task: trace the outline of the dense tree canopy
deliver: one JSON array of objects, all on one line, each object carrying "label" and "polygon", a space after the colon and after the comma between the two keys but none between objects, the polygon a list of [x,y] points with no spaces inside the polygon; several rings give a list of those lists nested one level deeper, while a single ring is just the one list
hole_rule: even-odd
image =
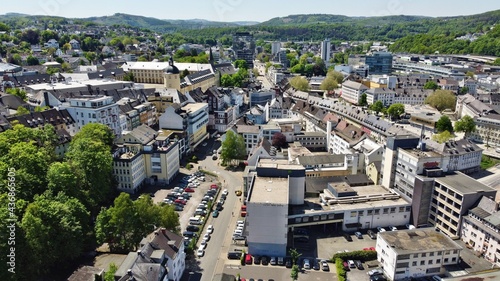
[{"label": "dense tree canopy", "polygon": [[453,127],[452,123],[450,119],[447,115],[444,115],[440,117],[436,124],[436,128],[438,132],[439,133],[443,133],[441,132],[447,131],[451,133],[453,132]]},{"label": "dense tree canopy", "polygon": [[304,91],[305,92],[309,91],[309,83],[306,78],[300,76],[296,76],[291,79],[290,80],[290,85],[294,88],[300,91]]},{"label": "dense tree canopy", "polygon": [[388,113],[391,118],[398,118],[403,114],[405,113],[405,108],[404,104],[398,103],[394,103],[396,104],[391,104],[387,110],[387,115]]},{"label": "dense tree canopy", "polygon": [[123,252],[134,251],[142,238],[154,230],[159,227],[164,227],[175,232],[179,223],[178,216],[174,209],[171,205],[164,204],[160,205],[154,204],[149,196],[144,196],[135,201],[130,200],[130,195],[122,192],[115,200],[113,206],[107,209],[102,209],[97,218],[95,228],[96,236],[98,243],[108,242],[111,251]]},{"label": "dense tree canopy", "polygon": [[440,111],[447,109],[455,110],[456,98],[457,97],[453,93],[453,92],[446,90],[437,90],[429,96],[425,101],[425,103],[430,105]]},{"label": "dense tree canopy", "polygon": [[246,149],[243,137],[240,135],[235,133],[231,130],[228,130],[225,136],[225,138],[221,145],[222,150],[221,151],[220,157],[224,165],[230,164],[235,160],[239,160],[243,159],[246,155]]},{"label": "dense tree canopy", "polygon": [[470,133],[475,132],[476,128],[476,126],[475,122],[473,118],[467,115],[455,122],[454,130],[457,132],[465,132],[464,137],[467,137]]}]

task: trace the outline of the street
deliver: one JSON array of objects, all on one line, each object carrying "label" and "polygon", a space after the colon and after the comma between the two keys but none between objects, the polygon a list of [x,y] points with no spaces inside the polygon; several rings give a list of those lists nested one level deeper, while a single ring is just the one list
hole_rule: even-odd
[{"label": "street", "polygon": [[188,281],[212,281],[215,274],[223,272],[225,263],[227,259],[227,253],[231,244],[232,232],[238,218],[237,217],[240,206],[239,197],[235,195],[235,190],[240,189],[242,185],[242,172],[233,172],[225,170],[225,167],[218,166],[218,160],[212,160],[212,155],[204,154],[218,148],[220,144],[214,140],[209,140],[208,145],[197,152],[197,156],[200,161],[196,165],[194,170],[199,169],[206,170],[219,176],[218,180],[222,185],[221,189],[228,189],[228,195],[222,210],[217,218],[213,218],[210,214],[206,225],[213,225],[214,230],[208,243],[203,257],[197,259],[196,266],[191,270],[195,273]]}]

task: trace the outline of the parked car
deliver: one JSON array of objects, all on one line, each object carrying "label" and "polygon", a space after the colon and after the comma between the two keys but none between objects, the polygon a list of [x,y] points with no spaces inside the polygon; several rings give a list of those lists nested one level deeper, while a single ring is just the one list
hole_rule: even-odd
[{"label": "parked car", "polygon": [[349,267],[351,268],[355,268],[356,266],[356,265],[353,260],[348,260]]},{"label": "parked car", "polygon": [[415,226],[410,224],[406,224],[406,228],[412,230],[410,229],[415,229],[416,227]]},{"label": "parked car", "polygon": [[260,265],[261,261],[261,257],[257,255],[256,254],[253,258],[253,263],[259,265]]},{"label": "parked car", "polygon": [[176,202],[174,203],[185,205],[187,202],[187,200],[183,199],[177,199],[173,201]]},{"label": "parked car", "polygon": [[278,257],[277,260],[277,264],[281,266],[285,265],[284,264],[284,258],[282,257]]},{"label": "parked car", "polygon": [[252,256],[250,254],[246,254],[245,257],[245,264],[250,265],[248,264],[252,264]]},{"label": "parked car", "polygon": [[377,227],[378,232],[385,232],[386,230],[382,227]]},{"label": "parked car", "polygon": [[362,232],[355,232],[354,234],[358,239],[362,239],[363,237],[361,233]]},{"label": "parked car", "polygon": [[359,270],[363,270],[364,268],[361,261],[359,260],[355,260],[354,262],[356,266]]},{"label": "parked car", "polygon": [[345,239],[349,242],[352,242],[353,241],[351,236],[347,233],[344,233],[343,235]]},{"label": "parked car", "polygon": [[261,264],[264,265],[268,265],[269,261],[269,257],[265,256],[262,256],[261,260]]},{"label": "parked car", "polygon": [[366,273],[370,276],[383,274],[383,270],[380,268],[375,268],[377,269],[373,269],[367,272],[369,273]]},{"label": "parked car", "polygon": [[240,252],[236,252],[236,251],[234,252],[228,252],[228,256],[227,254],[228,259],[233,259],[237,260],[241,258],[242,253]]},{"label": "parked car", "polygon": [[196,253],[197,257],[203,257],[204,255],[204,249],[200,248],[199,248]]},{"label": "parked car", "polygon": [[192,193],[196,191],[192,188],[190,187],[188,187],[183,191],[185,192]]},{"label": "parked car", "polygon": [[292,266],[292,262],[291,258],[286,258],[285,261],[285,267],[287,268],[291,268]]},{"label": "parked car", "polygon": [[218,189],[218,185],[216,184],[212,184],[210,187],[210,189]]},{"label": "parked car", "polygon": [[208,225],[206,231],[207,233],[212,234],[214,229],[213,226],[214,225]]},{"label": "parked car", "polygon": [[303,268],[306,269],[310,269],[311,267],[309,259],[304,259],[303,262]]},{"label": "parked car", "polygon": [[397,231],[398,229],[397,228],[393,226],[389,226],[390,231]]},{"label": "parked car", "polygon": [[196,232],[200,231],[199,230],[199,227],[192,225],[188,225],[186,228],[187,231]]},{"label": "parked car", "polygon": [[[350,269],[349,264],[345,261],[344,260],[343,265],[345,271],[350,271]],[[329,269],[328,267],[328,270],[325,270],[328,271]],[[328,265],[327,263],[326,265]],[[323,270],[325,271],[324,269]]]},{"label": "parked car", "polygon": [[217,218],[219,214],[219,211],[218,210],[214,210],[212,214],[212,217]]},{"label": "parked car", "polygon": [[371,239],[376,239],[377,237],[376,233],[371,230],[369,230],[368,229],[367,234]]},{"label": "parked car", "polygon": [[210,234],[209,233],[205,233],[203,237],[204,240],[205,238],[208,242],[210,239]]},{"label": "parked car", "polygon": [[375,275],[370,277],[370,281],[387,281],[387,279],[382,275]]},{"label": "parked car", "polygon": [[270,260],[270,264],[272,265],[276,265],[277,263],[276,257],[271,257]]},{"label": "parked car", "polygon": [[222,195],[227,196],[228,194],[228,190],[226,189],[224,189],[222,193]]},{"label": "parked car", "polygon": [[316,270],[320,270],[320,265],[319,261],[315,260],[312,260],[313,264],[313,269]]}]

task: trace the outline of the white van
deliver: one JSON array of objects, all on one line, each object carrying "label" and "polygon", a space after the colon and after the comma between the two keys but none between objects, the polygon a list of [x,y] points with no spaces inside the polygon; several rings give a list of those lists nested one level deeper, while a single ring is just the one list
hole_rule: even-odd
[{"label": "white van", "polygon": [[235,230],[234,233],[236,235],[242,236],[242,230]]},{"label": "white van", "polygon": [[201,225],[202,223],[201,218],[199,217],[190,217],[189,222],[190,224],[195,225]]}]

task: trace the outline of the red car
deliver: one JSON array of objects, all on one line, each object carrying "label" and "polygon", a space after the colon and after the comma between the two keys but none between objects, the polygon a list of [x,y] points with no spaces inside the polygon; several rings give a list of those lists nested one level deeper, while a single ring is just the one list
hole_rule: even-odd
[{"label": "red car", "polygon": [[184,205],[187,203],[187,200],[181,199],[177,199],[173,202]]},{"label": "red car", "polygon": [[189,192],[190,193],[195,192],[195,190],[191,188],[189,188],[189,187],[185,189],[184,192]]},{"label": "red car", "polygon": [[215,184],[213,184],[209,187],[212,189],[218,189],[218,186]]},{"label": "red car", "polygon": [[376,251],[376,249],[377,248],[373,247],[368,248],[372,251]]}]

